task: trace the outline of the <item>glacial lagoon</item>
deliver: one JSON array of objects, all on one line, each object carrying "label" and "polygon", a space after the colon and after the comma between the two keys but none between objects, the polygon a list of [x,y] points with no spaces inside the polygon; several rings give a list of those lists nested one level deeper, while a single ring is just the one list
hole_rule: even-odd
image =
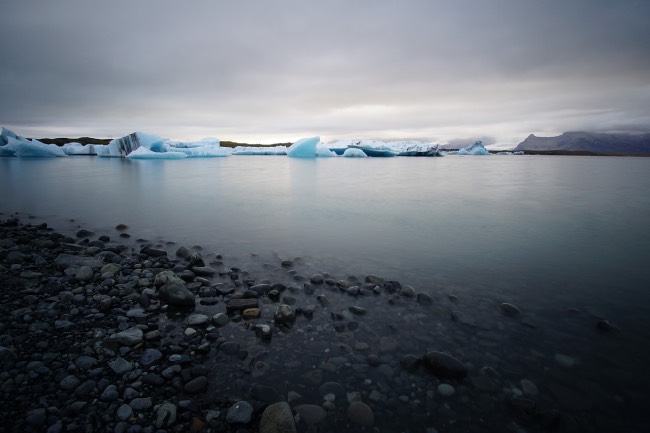
[{"label": "glacial lagoon", "polygon": [[[440,158],[293,159],[276,155],[158,161],[114,159],[82,156],[52,159],[0,158],[1,220],[16,215],[24,221],[42,222],[72,237],[81,227],[130,245],[136,250],[146,243],[167,250],[172,259],[178,246],[194,247],[224,271],[211,282],[226,285],[233,284],[226,271],[235,267],[248,279],[300,287],[289,294],[299,306],[316,305],[312,320],[302,316],[265,346],[242,322],[231,322],[221,334],[248,350],[249,357],[241,360],[216,351],[203,362],[210,370],[210,392],[222,396],[245,393],[253,385],[276,391],[282,397],[301,395],[297,403],[321,405],[323,383],[335,395],[334,406],[317,431],[355,430],[346,421],[343,399],[359,398],[373,408],[376,431],[616,431],[641,431],[650,381],[647,347],[650,342],[650,227],[650,158],[519,156],[448,156]],[[352,296],[330,285],[309,283],[314,273],[364,286],[366,275],[376,275],[432,297],[432,305],[387,293]],[[445,351],[463,362],[470,372],[466,380],[441,379],[425,371],[404,368],[404,355],[420,356],[430,350]],[[182,340],[186,316],[168,313],[159,319],[169,341]],[[196,312],[210,316],[226,310],[224,301],[213,305],[197,305]],[[273,303],[261,303],[262,316],[254,322],[272,324]],[[504,314],[501,303],[514,304],[521,312],[514,316]],[[119,239],[116,224],[128,224],[129,239]],[[323,293],[332,303],[324,309],[316,298]],[[353,315],[348,307],[360,306],[367,314]],[[535,402],[534,409],[523,407],[518,399]],[[446,396],[443,384],[452,385],[454,394]],[[283,259],[293,263],[289,269],[280,265]],[[604,320],[612,327],[597,327]]]}]

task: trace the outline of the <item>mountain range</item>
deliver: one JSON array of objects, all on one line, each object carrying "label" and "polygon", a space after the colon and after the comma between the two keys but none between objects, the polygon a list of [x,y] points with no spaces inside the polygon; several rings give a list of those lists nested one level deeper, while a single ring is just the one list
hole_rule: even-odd
[{"label": "mountain range", "polygon": [[577,132],[567,132],[555,137],[537,137],[532,133],[513,150],[529,153],[533,152],[582,153],[609,154],[650,154],[650,133],[633,134],[631,133],[600,133],[579,131]]}]

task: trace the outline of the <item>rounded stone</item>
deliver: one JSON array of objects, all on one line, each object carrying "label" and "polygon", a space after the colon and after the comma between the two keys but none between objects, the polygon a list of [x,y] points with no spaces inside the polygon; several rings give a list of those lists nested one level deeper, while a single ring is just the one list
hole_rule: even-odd
[{"label": "rounded stone", "polygon": [[300,415],[301,420],[303,420],[306,424],[311,425],[317,424],[323,421],[327,414],[325,410],[320,406],[309,404],[303,404],[295,407],[296,412]]},{"label": "rounded stone", "polygon": [[144,367],[149,367],[156,364],[164,355],[157,349],[151,348],[147,348],[143,353],[140,359],[140,364]]},{"label": "rounded stone", "polygon": [[356,401],[350,404],[346,412],[348,419],[352,422],[359,425],[364,426],[372,426],[374,423],[374,413],[372,409],[366,404],[360,401]]},{"label": "rounded stone", "polygon": [[200,376],[193,379],[186,383],[183,390],[189,394],[196,394],[201,392],[205,390],[208,384],[208,380],[206,376]]},{"label": "rounded stone", "polygon": [[218,313],[212,316],[212,322],[214,326],[220,327],[224,326],[229,323],[230,320],[228,315],[224,313]]},{"label": "rounded stone", "polygon": [[241,400],[237,402],[231,406],[228,410],[226,417],[226,422],[233,424],[237,423],[240,424],[245,424],[250,422],[253,411],[252,405],[246,401]]},{"label": "rounded stone", "polygon": [[296,428],[291,409],[287,402],[277,402],[266,407],[261,417],[259,429],[259,433],[296,433]]},{"label": "rounded stone", "polygon": [[455,394],[455,390],[453,386],[450,385],[445,383],[442,383],[438,385],[437,390],[438,394],[445,397],[449,397]]}]

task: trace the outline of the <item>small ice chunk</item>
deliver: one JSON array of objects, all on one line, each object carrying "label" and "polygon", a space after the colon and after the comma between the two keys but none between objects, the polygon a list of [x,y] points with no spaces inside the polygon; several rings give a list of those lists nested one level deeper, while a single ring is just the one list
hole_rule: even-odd
[{"label": "small ice chunk", "polygon": [[363,150],[356,148],[349,148],[344,151],[344,152],[342,156],[344,157],[351,158],[364,158],[368,157],[363,151]]}]

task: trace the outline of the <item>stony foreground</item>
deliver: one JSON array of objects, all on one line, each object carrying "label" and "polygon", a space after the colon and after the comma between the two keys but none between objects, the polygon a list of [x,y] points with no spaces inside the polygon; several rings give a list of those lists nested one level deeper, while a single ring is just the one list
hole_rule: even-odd
[{"label": "stony foreground", "polygon": [[[435,427],[447,426],[444,431],[529,431],[575,431],[579,422],[552,402],[581,413],[591,408],[591,398],[562,385],[550,384],[553,400],[544,404],[537,385],[525,376],[512,382],[490,367],[475,363],[489,360],[479,346],[474,364],[440,350],[402,350],[408,338],[448,346],[478,333],[493,338],[490,330],[468,322],[461,311],[452,311],[446,322],[460,326],[464,335],[445,329],[427,329],[427,320],[436,307],[433,297],[396,282],[369,275],[362,284],[352,277],[338,281],[323,273],[301,278],[290,259],[275,265],[277,271],[291,278],[293,283],[274,282],[272,278],[256,278],[235,267],[225,267],[219,255],[207,262],[197,249],[176,248],[172,258],[165,249],[144,242],[136,248],[80,229],[74,239],[54,232],[44,224],[30,225],[11,218],[0,222],[0,387],[2,395],[0,432],[244,432],[347,431],[438,431]],[[517,306],[502,302],[497,317],[514,330],[523,326],[511,320],[522,314]],[[364,322],[378,303],[402,308],[374,319],[388,330]],[[553,362],[562,369],[573,368],[575,359],[557,353]],[[126,226],[116,226],[116,237],[127,242]],[[600,320],[598,330],[608,332],[613,325]],[[523,322],[526,330],[535,326]]]}]

